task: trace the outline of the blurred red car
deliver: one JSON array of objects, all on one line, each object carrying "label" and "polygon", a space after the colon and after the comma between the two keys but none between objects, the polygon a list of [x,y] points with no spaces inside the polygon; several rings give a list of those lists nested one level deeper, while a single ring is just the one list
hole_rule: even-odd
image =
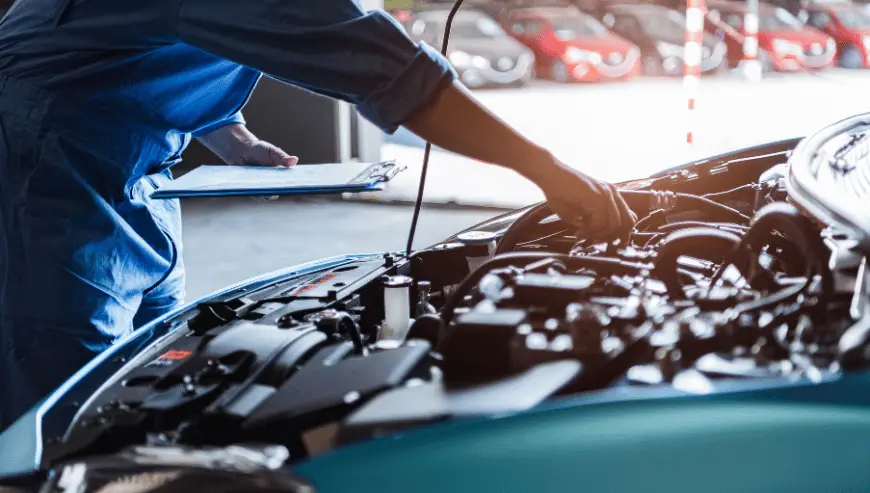
[{"label": "blurred red car", "polygon": [[807,24],[830,35],[837,42],[838,65],[848,68],[861,68],[870,66],[870,13],[865,6],[844,2],[840,3],[812,4],[805,9]]},{"label": "blurred red car", "polygon": [[732,27],[721,20],[718,12],[712,14],[708,11],[704,21],[704,25],[705,31],[716,36],[725,43],[728,66],[733,68],[738,66],[743,57],[744,45],[744,35]]},{"label": "blurred red car", "polygon": [[[834,39],[818,30],[806,26],[785,9],[762,3],[759,8],[758,30],[759,58],[765,71],[798,71],[805,68],[820,69],[835,65],[837,49]],[[746,7],[745,3],[728,1],[713,1],[708,4],[709,13],[745,36],[744,22]]]},{"label": "blurred red car", "polygon": [[585,81],[622,80],[634,77],[640,73],[640,51],[637,46],[610,32],[598,21],[574,7],[539,7],[514,10],[505,19],[506,28],[515,37],[535,52],[536,72],[539,77],[545,76],[559,82]]}]

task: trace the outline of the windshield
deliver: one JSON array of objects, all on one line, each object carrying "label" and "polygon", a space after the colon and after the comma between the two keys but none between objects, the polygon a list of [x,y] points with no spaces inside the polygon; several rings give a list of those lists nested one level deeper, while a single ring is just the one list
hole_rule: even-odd
[{"label": "windshield", "polygon": [[643,13],[638,17],[644,29],[652,38],[670,38],[674,36],[682,36],[685,31],[685,17],[680,13],[676,11],[656,8]]},{"label": "windshield", "polygon": [[468,39],[501,38],[508,36],[494,20],[484,17],[480,17],[475,19],[468,19],[456,20],[452,26],[451,34],[461,38]]},{"label": "windshield", "polygon": [[583,15],[573,15],[568,17],[550,18],[549,21],[552,24],[556,37],[562,40],[570,40],[585,37],[601,37],[607,34],[607,29],[595,20],[590,17]]},{"label": "windshield", "polygon": [[870,14],[867,10],[861,9],[851,9],[845,10],[837,10],[837,16],[843,25],[850,28],[865,28],[870,27]]},{"label": "windshield", "polygon": [[784,9],[780,8],[760,12],[759,19],[759,30],[800,30],[804,29],[804,25],[794,16]]}]

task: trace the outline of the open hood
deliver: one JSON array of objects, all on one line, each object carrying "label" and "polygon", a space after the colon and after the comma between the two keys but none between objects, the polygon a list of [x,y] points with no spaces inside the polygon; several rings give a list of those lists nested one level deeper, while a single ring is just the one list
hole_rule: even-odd
[{"label": "open hood", "polygon": [[[868,117],[859,115],[808,138],[773,143],[705,159],[621,185],[630,206],[643,218],[627,243],[592,242],[539,204],[495,218],[411,255],[388,252],[325,259],[232,286],[148,325],[92,362],[0,437],[0,485],[8,491],[97,491],[136,484],[136,491],[176,491],[220,484],[227,491],[347,492],[423,491],[555,491],[575,488],[577,468],[592,471],[583,491],[637,490],[653,481],[671,491],[693,491],[713,476],[731,493],[748,484],[770,491],[806,491],[807,484],[822,484],[826,491],[851,491],[868,480],[870,399],[867,395],[870,339],[866,261],[870,224],[865,211]],[[785,474],[779,458],[785,450],[808,463]],[[729,469],[708,459],[729,456]],[[747,479],[738,472],[754,468],[757,474]]]}]

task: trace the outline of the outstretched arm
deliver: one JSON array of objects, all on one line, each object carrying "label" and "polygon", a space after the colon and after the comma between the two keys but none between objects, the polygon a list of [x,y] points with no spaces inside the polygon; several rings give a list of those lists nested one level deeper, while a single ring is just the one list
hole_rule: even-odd
[{"label": "outstretched arm", "polygon": [[364,12],[354,0],[290,1],[284,0],[179,0],[176,30],[179,41],[192,45],[218,56],[258,70],[293,85],[355,104],[361,114],[388,133],[403,125],[437,145],[476,159],[512,169],[536,183],[545,193],[551,206],[564,220],[582,223],[591,232],[625,229],[634,221],[626,205],[611,186],[586,176],[560,163],[549,153],[526,139],[483,107],[456,80],[456,75],[449,62],[431,47],[413,42],[396,21],[382,11]]},{"label": "outstretched arm", "polygon": [[618,192],[610,185],[587,176],[564,165],[549,152],[524,137],[484,107],[458,81],[443,86],[430,101],[406,120],[403,125],[414,133],[438,146],[469,157],[513,170],[538,185],[546,195],[551,208],[564,220],[583,224],[588,233],[624,233],[634,225],[636,218]]}]

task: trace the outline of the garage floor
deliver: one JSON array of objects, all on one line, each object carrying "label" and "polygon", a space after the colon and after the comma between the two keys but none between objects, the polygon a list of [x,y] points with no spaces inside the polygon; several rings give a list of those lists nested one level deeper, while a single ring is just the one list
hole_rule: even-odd
[{"label": "garage floor", "polygon": [[[188,275],[188,300],[192,300],[233,283],[274,270],[325,257],[349,253],[365,253],[404,249],[413,207],[406,206],[335,201],[319,199],[282,199],[272,202],[233,198],[229,199],[192,199],[184,202],[184,254]],[[503,212],[498,210],[426,208],[421,215],[415,246],[420,247],[434,243],[452,234]]]}]

